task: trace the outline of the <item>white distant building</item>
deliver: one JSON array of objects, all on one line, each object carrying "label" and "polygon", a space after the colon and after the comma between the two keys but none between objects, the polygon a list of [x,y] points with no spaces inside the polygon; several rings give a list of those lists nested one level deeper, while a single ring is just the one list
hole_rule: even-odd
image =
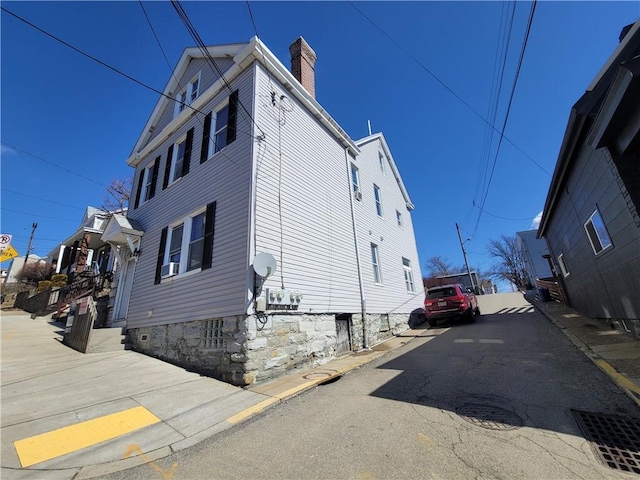
[{"label": "white distant building", "polygon": [[536,287],[536,279],[548,279],[553,277],[549,262],[544,256],[549,254],[545,239],[537,239],[537,230],[528,230],[516,232],[516,239],[518,248],[522,254],[525,262],[528,278],[531,286]]}]

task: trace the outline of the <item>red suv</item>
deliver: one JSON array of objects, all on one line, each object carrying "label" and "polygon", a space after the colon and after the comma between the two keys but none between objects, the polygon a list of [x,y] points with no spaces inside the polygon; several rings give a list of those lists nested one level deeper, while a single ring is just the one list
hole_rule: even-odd
[{"label": "red suv", "polygon": [[429,325],[433,327],[437,325],[437,320],[447,318],[453,318],[462,317],[471,323],[475,321],[475,316],[480,315],[480,311],[475,294],[469,289],[461,284],[451,284],[431,288],[428,290],[424,304],[425,308],[425,312]]}]

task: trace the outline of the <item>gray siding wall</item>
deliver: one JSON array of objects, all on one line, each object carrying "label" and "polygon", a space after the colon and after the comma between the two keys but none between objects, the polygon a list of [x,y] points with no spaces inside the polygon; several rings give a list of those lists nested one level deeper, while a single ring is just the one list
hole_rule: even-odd
[{"label": "gray siding wall", "polygon": [[545,239],[536,239],[537,230],[516,232],[520,248],[524,253],[527,270],[531,284],[535,287],[536,278],[548,278],[553,276],[549,266],[547,259],[543,258],[543,255],[549,253]]},{"label": "gray siding wall", "polygon": [[[200,153],[203,131],[203,115],[194,115],[155,150],[139,163],[134,180],[135,187],[142,170],[161,154],[160,169],[155,197],[128,213],[129,218],[138,221],[145,232],[141,245],[141,253],[136,268],[128,315],[128,328],[175,323],[242,314],[246,312],[246,283],[248,263],[249,229],[249,216],[251,204],[251,165],[253,142],[253,125],[240,106],[237,118],[237,140],[200,165]],[[154,286],[156,263],[162,229],[214,201],[217,202],[213,248],[212,268],[196,273],[172,277]],[[162,182],[169,145],[183,137],[192,126],[194,130],[193,148],[189,174],[162,190]],[[239,89],[239,101],[251,112],[253,97],[253,72],[249,69],[230,83],[233,89]],[[205,114],[227,99],[230,92],[226,88],[202,109]]]},{"label": "gray siding wall", "polygon": [[[367,313],[408,313],[414,310],[423,308],[424,296],[421,271],[410,212],[385,154],[384,174],[380,167],[379,152],[384,153],[382,145],[378,138],[361,146],[361,153],[354,162],[359,172],[359,184],[363,200],[354,202]],[[382,278],[382,285],[375,284],[371,248],[372,242],[378,246],[379,260]],[[414,293],[409,293],[406,288],[402,258],[410,259],[414,282]],[[383,212],[382,218],[377,213],[374,192],[374,184],[380,188]],[[396,211],[400,212],[402,217],[402,226],[398,225]]]},{"label": "gray siding wall", "polygon": [[[561,253],[570,275],[563,279],[572,307],[594,318],[640,318],[640,231],[631,214],[617,180],[617,171],[605,149],[594,150],[583,146],[576,159],[563,193],[550,220],[546,236],[549,247],[555,262]],[[596,256],[593,251],[583,225],[598,207],[613,245]]]},{"label": "gray siding wall", "polygon": [[[191,59],[184,74],[179,80],[180,88],[170,94],[175,99],[177,94],[185,88],[192,79],[200,73],[200,79],[199,94],[201,95],[208,88],[219,79],[218,73],[213,69],[209,65],[204,59]],[[154,130],[152,134],[146,143],[142,148],[152,141],[155,137],[159,135],[162,131],[174,118],[175,106],[175,102],[168,102],[159,118]],[[220,71],[224,72],[233,66],[234,62],[231,58],[216,58],[215,63]]]},{"label": "gray siding wall", "polygon": [[[304,295],[298,312],[360,312],[358,279],[349,200],[350,188],[343,147],[297,100],[274,79],[270,82],[264,70],[259,65],[257,79],[256,119],[266,138],[256,148],[257,181],[256,186],[255,252],[268,252],[278,260],[278,272],[266,280],[264,288],[280,288],[282,279],[286,289],[298,290]],[[277,105],[273,106],[271,100],[272,88],[276,93]],[[278,107],[280,95],[285,95],[282,112]],[[278,205],[279,195],[281,199],[282,223]]]}]

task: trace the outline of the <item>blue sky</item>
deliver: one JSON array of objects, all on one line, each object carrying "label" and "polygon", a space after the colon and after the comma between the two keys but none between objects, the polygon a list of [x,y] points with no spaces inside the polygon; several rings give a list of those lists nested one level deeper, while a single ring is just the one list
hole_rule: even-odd
[{"label": "blue sky", "polygon": [[[454,223],[460,224],[471,264],[485,270],[492,264],[485,250],[488,240],[531,228],[534,217],[541,212],[571,108],[617,45],[620,29],[640,17],[640,2],[538,2],[505,133],[511,143],[503,140],[488,191],[487,187],[499,137],[494,131],[490,150],[486,141],[487,125],[474,111],[489,120],[497,53],[503,49],[512,8],[516,7],[494,127],[501,130],[532,3],[528,2],[273,2],[250,2],[258,35],[287,67],[290,60],[288,45],[301,34],[316,52],[316,98],[354,140],[366,136],[368,119],[374,132],[384,132],[414,205],[413,220],[422,265],[429,257],[442,256],[457,266],[464,263]],[[159,95],[96,63],[2,11],[1,20],[1,232],[14,235],[13,246],[24,256],[33,222],[38,222],[32,252],[42,257],[77,229],[87,205],[102,206],[109,181],[134,174],[125,162]],[[171,74],[138,2],[1,2],[3,7],[63,40],[161,92]],[[184,7],[206,45],[246,42],[255,34],[246,2],[183,2]],[[192,40],[169,2],[143,3],[172,68]],[[485,193],[484,213],[478,218]]]}]

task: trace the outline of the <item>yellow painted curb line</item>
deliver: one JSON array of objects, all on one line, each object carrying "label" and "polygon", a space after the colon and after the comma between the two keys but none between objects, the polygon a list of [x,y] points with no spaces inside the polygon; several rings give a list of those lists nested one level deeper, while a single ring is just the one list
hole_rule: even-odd
[{"label": "yellow painted curb line", "polygon": [[234,425],[239,423],[249,417],[260,412],[269,406],[280,401],[278,398],[273,397],[263,401],[253,406],[242,411],[237,414],[227,418],[227,422],[228,422]]},{"label": "yellow painted curb line", "polygon": [[15,449],[23,468],[73,452],[102,442],[162,421],[144,407],[140,406],[128,410],[104,416],[34,436],[14,442]]},{"label": "yellow painted curb line", "polygon": [[616,371],[615,368],[605,361],[601,359],[594,359],[594,360],[598,367],[604,371],[608,375],[619,385],[624,388],[640,396],[640,388],[636,384],[632,382],[623,375]]}]

